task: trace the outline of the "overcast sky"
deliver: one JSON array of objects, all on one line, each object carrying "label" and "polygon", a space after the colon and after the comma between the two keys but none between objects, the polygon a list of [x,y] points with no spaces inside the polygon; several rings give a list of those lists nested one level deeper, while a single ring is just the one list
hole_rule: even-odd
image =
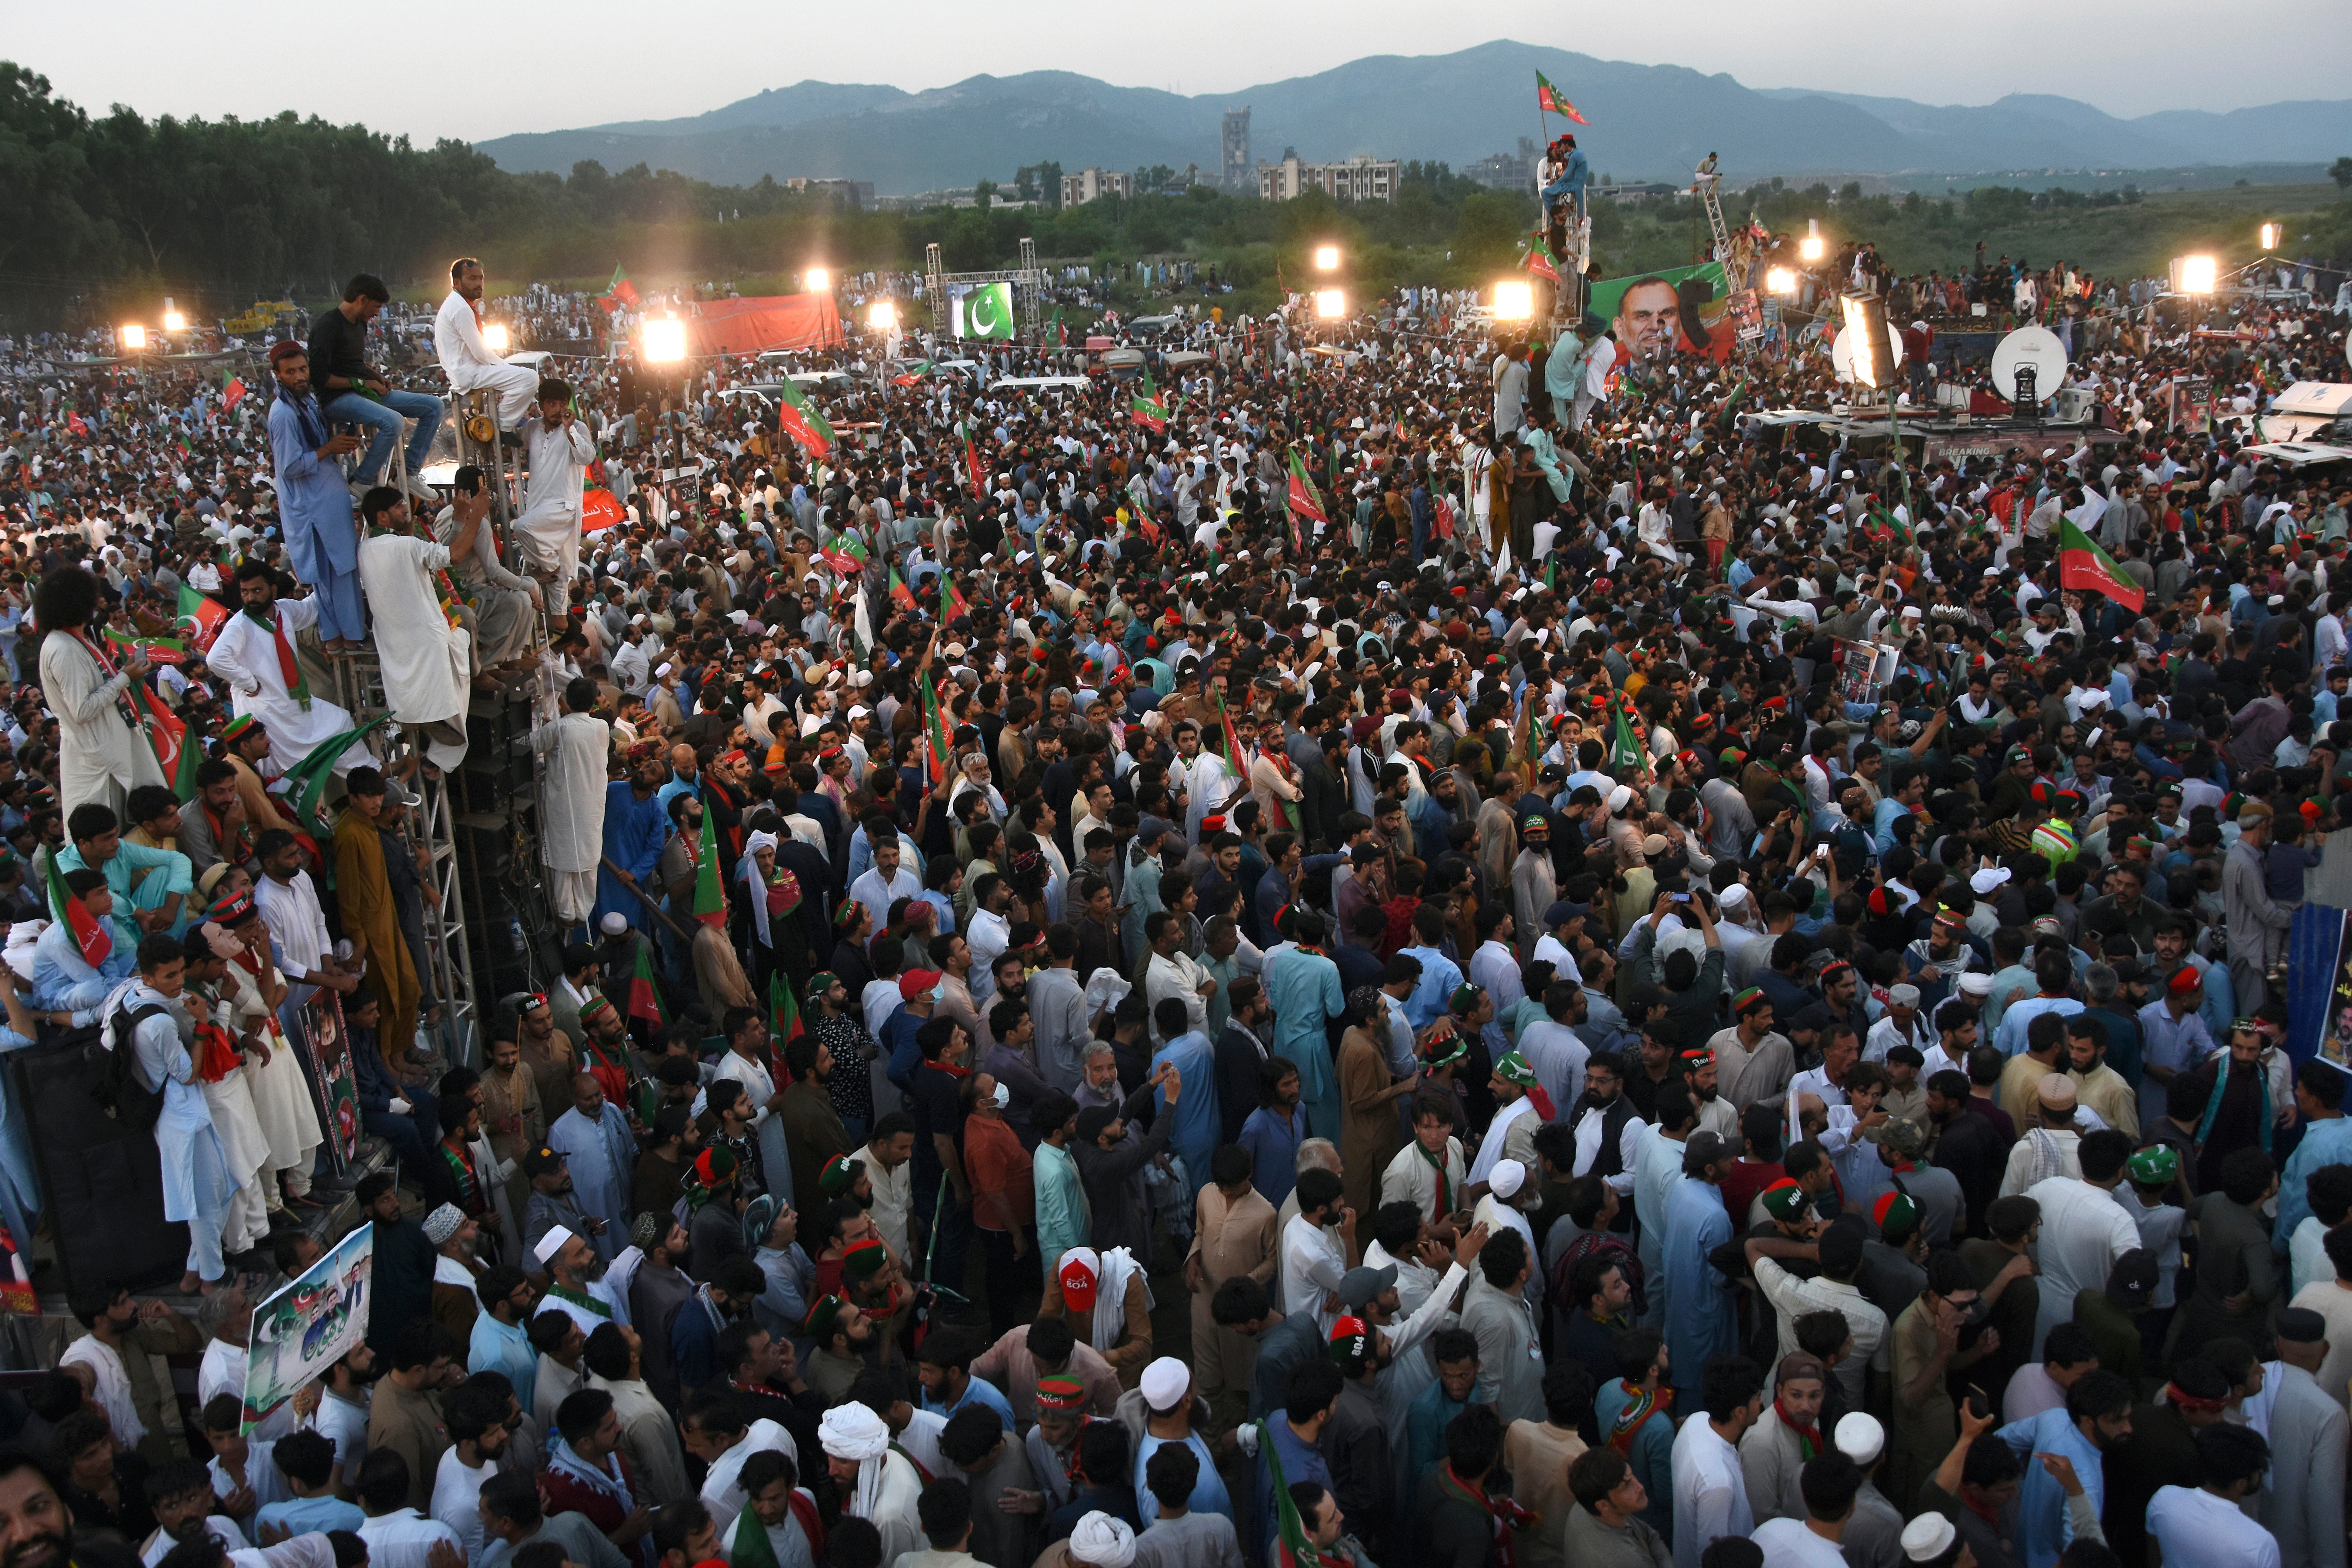
[{"label": "overcast sky", "polygon": [[1280,6],[1252,0],[1191,0],[1171,6],[1039,0],[1015,6],[909,0],[881,5],[785,5],[720,0],[674,9],[612,0],[528,1],[448,12],[320,8],[290,0],[242,0],[194,8],[144,0],[37,7],[15,0],[1,50],[95,113],[121,101],[148,114],[262,117],[287,109],[433,141],[690,115],[804,79],[930,89],[978,75],[1062,68],[1126,85],[1214,93],[1320,71],[1368,54],[1439,55],[1502,37],[1617,59],[1729,73],[1751,88],[1805,87],[1971,105],[2022,91],[2073,96],[2126,118],[2167,108],[2228,110],[2291,100],[2343,98],[2352,62],[2352,27],[2323,21],[2336,7],[2263,15],[2253,47],[2231,43],[2211,4],[2170,0],[2064,5],[2040,0],[1990,0],[1928,16],[1856,0],[1772,6],[1744,0],[1681,0],[1674,5],[1575,6],[1573,15],[1527,8],[1489,26],[1421,0],[1313,0]]}]

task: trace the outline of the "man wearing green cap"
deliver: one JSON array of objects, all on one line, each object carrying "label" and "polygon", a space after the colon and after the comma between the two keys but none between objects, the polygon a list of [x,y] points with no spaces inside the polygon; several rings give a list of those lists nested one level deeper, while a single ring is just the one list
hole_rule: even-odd
[{"label": "man wearing green cap", "polygon": [[1534,1142],[1537,1130],[1554,1120],[1549,1098],[1532,1065],[1517,1051],[1510,1051],[1496,1064],[1490,1082],[1496,1107],[1468,1176],[1473,1184],[1484,1186],[1496,1163],[1503,1159],[1517,1160],[1530,1171],[1538,1168]]},{"label": "man wearing green cap", "polygon": [[1549,817],[1539,810],[1524,811],[1519,826],[1522,848],[1511,869],[1512,905],[1517,931],[1523,942],[1530,945],[1545,929],[1541,918],[1559,898],[1559,881],[1550,851],[1550,825]]}]

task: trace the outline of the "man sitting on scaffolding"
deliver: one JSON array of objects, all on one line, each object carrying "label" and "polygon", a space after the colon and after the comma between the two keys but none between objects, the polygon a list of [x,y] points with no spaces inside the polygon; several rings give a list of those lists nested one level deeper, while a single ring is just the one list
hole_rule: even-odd
[{"label": "man sitting on scaffolding", "polygon": [[451,263],[452,288],[436,314],[434,331],[436,357],[458,396],[478,390],[494,393],[498,405],[496,421],[501,432],[516,431],[532,405],[540,379],[536,372],[527,367],[510,364],[490,349],[483,334],[478,305],[485,289],[485,272],[478,258],[464,258]]}]

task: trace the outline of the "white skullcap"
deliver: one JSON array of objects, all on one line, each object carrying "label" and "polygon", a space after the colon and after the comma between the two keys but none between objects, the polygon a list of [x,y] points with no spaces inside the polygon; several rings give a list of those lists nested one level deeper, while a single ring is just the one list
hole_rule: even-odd
[{"label": "white skullcap", "polygon": [[666,662],[657,668],[655,672],[656,679],[669,677],[674,671],[676,667],[671,663]]},{"label": "white skullcap", "polygon": [[454,1204],[445,1203],[427,1215],[423,1222],[422,1227],[428,1240],[437,1247],[446,1242],[458,1230],[466,1216]]},{"label": "white skullcap", "polygon": [[825,1412],[820,1425],[820,1444],[829,1457],[856,1461],[878,1458],[888,1450],[890,1443],[889,1430],[880,1416],[864,1405],[852,1402],[834,1406]]},{"label": "white skullcap", "polygon": [[1920,992],[1916,985],[1906,983],[1890,987],[1887,997],[1893,1005],[1916,1008],[1920,1003]]},{"label": "white skullcap", "polygon": [[1606,800],[1607,810],[1612,814],[1621,811],[1633,801],[1633,794],[1630,786],[1620,784],[1612,790]]},{"label": "white skullcap", "polygon": [[1162,1356],[1150,1363],[1141,1374],[1139,1388],[1148,1405],[1156,1412],[1174,1409],[1191,1387],[1190,1371],[1181,1361],[1172,1356]]},{"label": "white skullcap", "polygon": [[2010,880],[2012,873],[2003,868],[1990,867],[1979,869],[1970,878],[1970,886],[1973,892],[1979,896],[1987,896]]},{"label": "white skullcap", "polygon": [[1749,891],[1744,884],[1734,883],[1722,890],[1717,896],[1717,904],[1721,910],[1728,911],[1743,907],[1749,900]]},{"label": "white skullcap", "polygon": [[549,1264],[562,1248],[573,1238],[573,1233],[561,1226],[552,1227],[543,1235],[534,1249],[536,1259],[542,1264]]},{"label": "white skullcap", "polygon": [[1520,1161],[1507,1158],[1497,1162],[1492,1170],[1488,1183],[1491,1191],[1497,1196],[1507,1199],[1515,1195],[1524,1184],[1527,1177],[1527,1167]]},{"label": "white skullcap", "polygon": [[1876,1418],[1865,1413],[1854,1412],[1841,1418],[1833,1431],[1833,1440],[1838,1449],[1857,1465],[1866,1467],[1875,1461],[1884,1451],[1885,1439],[1884,1427]]},{"label": "white skullcap", "polygon": [[1067,1542],[1070,1559],[1089,1568],[1129,1568],[1136,1556],[1134,1531],[1125,1521],[1098,1510],[1087,1513],[1077,1521]]},{"label": "white skullcap", "polygon": [[600,930],[607,936],[620,936],[631,929],[626,917],[619,911],[609,911],[600,921]]},{"label": "white skullcap", "polygon": [[1952,1522],[1940,1512],[1926,1512],[1911,1520],[1905,1527],[1900,1537],[1900,1545],[1906,1560],[1916,1563],[1934,1563],[1951,1551],[1958,1533]]}]

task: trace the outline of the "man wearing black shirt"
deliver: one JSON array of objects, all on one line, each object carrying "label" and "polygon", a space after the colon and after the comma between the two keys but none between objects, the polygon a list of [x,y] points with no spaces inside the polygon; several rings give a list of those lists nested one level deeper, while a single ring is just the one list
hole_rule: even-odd
[{"label": "man wearing black shirt", "polygon": [[418,422],[405,447],[410,492],[436,507],[439,504],[419,477],[443,416],[443,405],[436,396],[393,390],[380,374],[367,367],[365,353],[367,325],[390,300],[387,285],[372,274],[358,274],[347,283],[342,303],[315,319],[308,352],[324,420],[366,426],[371,433],[351,486],[356,498],[383,481],[379,478],[409,418]]}]

